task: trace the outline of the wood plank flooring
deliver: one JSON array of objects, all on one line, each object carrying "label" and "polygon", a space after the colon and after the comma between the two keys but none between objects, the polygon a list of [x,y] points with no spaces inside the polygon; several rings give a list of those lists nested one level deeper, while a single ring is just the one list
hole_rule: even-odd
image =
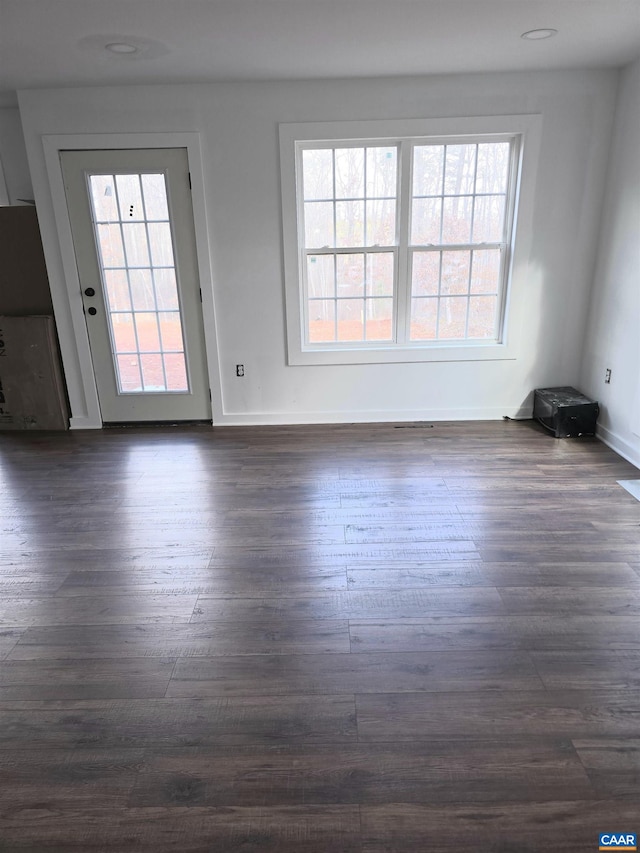
[{"label": "wood plank flooring", "polygon": [[33,853],[448,853],[480,850],[495,853],[580,853],[597,849],[600,831],[640,832],[640,503],[615,481],[640,478],[640,472],[594,439],[555,440],[532,422],[249,428],[143,428],[60,434],[0,434],[0,850]]}]

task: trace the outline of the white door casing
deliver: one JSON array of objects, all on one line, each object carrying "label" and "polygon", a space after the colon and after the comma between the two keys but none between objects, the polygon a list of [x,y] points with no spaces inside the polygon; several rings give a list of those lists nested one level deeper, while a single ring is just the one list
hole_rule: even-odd
[{"label": "white door casing", "polygon": [[60,151],[60,159],[92,360],[103,422],[211,420],[211,410],[187,154],[185,149],[155,149]]}]

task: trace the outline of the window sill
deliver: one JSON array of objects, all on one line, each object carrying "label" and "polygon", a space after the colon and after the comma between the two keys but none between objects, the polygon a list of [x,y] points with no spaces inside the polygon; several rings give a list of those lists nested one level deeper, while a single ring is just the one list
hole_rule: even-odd
[{"label": "window sill", "polygon": [[297,352],[289,352],[288,364],[292,366],[407,363],[420,363],[513,360],[517,357],[512,347],[506,344],[496,344],[464,343],[460,342],[435,345],[402,347],[381,345],[364,348],[331,348],[309,347]]}]

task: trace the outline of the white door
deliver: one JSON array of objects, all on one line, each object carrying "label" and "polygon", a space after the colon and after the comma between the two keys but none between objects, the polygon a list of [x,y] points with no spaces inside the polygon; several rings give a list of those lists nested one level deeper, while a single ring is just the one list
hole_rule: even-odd
[{"label": "white door", "polygon": [[149,150],[69,151],[60,154],[93,365],[103,422],[212,420],[204,338],[187,154],[186,149],[155,149]]}]

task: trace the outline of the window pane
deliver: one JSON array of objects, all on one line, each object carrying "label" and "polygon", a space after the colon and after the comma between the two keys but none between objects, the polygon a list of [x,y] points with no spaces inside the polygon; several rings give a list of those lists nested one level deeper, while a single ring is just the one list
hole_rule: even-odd
[{"label": "window pane", "polygon": [[116,175],[116,184],[120,213],[120,217],[122,221],[140,221],[144,220],[144,209],[142,203],[141,189],[138,175]]},{"label": "window pane", "polygon": [[104,270],[104,280],[109,310],[114,311],[130,311],[131,307],[126,269],[120,270]]},{"label": "window pane", "polygon": [[364,255],[360,254],[340,254],[336,256],[336,271],[337,293],[338,297],[357,296],[364,297]]},{"label": "window pane", "polygon": [[336,302],[333,300],[314,300],[308,302],[309,330],[309,342],[323,342],[336,340],[335,317],[335,310]]},{"label": "window pane", "polygon": [[333,195],[333,151],[329,149],[320,149],[316,150],[304,150],[302,154],[303,160],[303,177],[304,199],[314,200],[323,199],[331,199]]},{"label": "window pane", "polygon": [[344,199],[364,198],[364,148],[335,149],[335,198]]},{"label": "window pane", "polygon": [[507,185],[510,145],[507,141],[502,143],[481,143],[478,147],[478,154],[476,184],[476,193],[505,193]]},{"label": "window pane", "polygon": [[446,145],[444,191],[446,195],[457,195],[474,193],[476,145],[471,143],[464,145]]},{"label": "window pane", "polygon": [[395,244],[396,218],[396,200],[373,200],[366,203],[367,226],[366,245],[374,245],[387,246]]},{"label": "window pane", "polygon": [[430,195],[438,195],[442,193],[443,187],[444,146],[436,145],[429,145],[425,146],[415,146],[413,150],[413,196]]},{"label": "window pane", "polygon": [[111,315],[115,353],[136,352],[137,350],[135,334],[133,322],[133,315],[129,313]]},{"label": "window pane", "polygon": [[183,341],[181,321],[179,312],[161,312],[158,315],[162,348],[163,352],[176,352],[183,351]]},{"label": "window pane", "polygon": [[116,361],[120,391],[124,392],[139,392],[143,391],[138,356],[133,353],[128,355],[118,355]]},{"label": "window pane", "polygon": [[131,290],[134,310],[140,311],[149,310],[155,310],[155,302],[152,277],[150,269],[132,269],[130,273]]},{"label": "window pane", "polygon": [[387,252],[382,253],[376,252],[367,255],[367,296],[393,296],[394,272],[394,257],[393,253]]},{"label": "window pane", "polygon": [[140,356],[141,365],[144,389],[146,391],[167,391],[165,382],[162,356],[159,354],[145,354]]},{"label": "window pane", "polygon": [[376,147],[366,149],[366,165],[367,169],[366,182],[366,197],[380,197],[395,198],[397,191],[397,147]]},{"label": "window pane", "polygon": [[345,342],[352,341],[359,341],[364,339],[364,300],[360,299],[349,299],[345,300],[339,300],[337,304],[337,340]]},{"label": "window pane", "polygon": [[103,267],[124,267],[125,265],[120,226],[118,225],[98,225],[97,228],[100,254]]},{"label": "window pane", "polygon": [[393,300],[389,298],[380,299],[380,298],[366,300],[366,340],[389,341],[393,338],[392,327]]},{"label": "window pane", "polygon": [[167,390],[176,392],[179,391],[188,391],[188,384],[186,372],[185,358],[183,353],[171,353],[163,355],[167,386]]},{"label": "window pane", "polygon": [[411,312],[410,339],[414,341],[429,340],[434,340],[436,337],[437,309],[438,301],[434,298],[414,298],[410,301],[412,302]]},{"label": "window pane", "polygon": [[438,338],[443,339],[464,339],[466,330],[467,299],[464,297],[447,297],[439,300],[439,315]]},{"label": "window pane", "polygon": [[335,264],[334,255],[312,255],[307,257],[308,285],[308,294],[309,298],[335,297],[335,282],[334,278],[335,272],[334,266]]},{"label": "window pane", "polygon": [[160,343],[157,322],[155,313],[146,312],[148,313],[135,313],[135,318],[138,341],[139,352],[156,352],[160,350]]},{"label": "window pane", "polygon": [[152,262],[154,266],[173,266],[174,264],[172,241],[171,231],[169,223],[160,223],[156,222],[148,225]]},{"label": "window pane", "polygon": [[146,228],[144,224],[130,224],[126,223],[122,225],[127,263],[128,267],[146,267],[150,266],[147,239]]},{"label": "window pane", "polygon": [[473,242],[502,242],[504,227],[505,196],[501,195],[476,197],[474,218],[473,237]]},{"label": "window pane", "polygon": [[471,293],[497,293],[499,285],[501,254],[500,249],[488,249],[486,250],[474,250],[472,261],[471,288]]},{"label": "window pane", "polygon": [[441,294],[445,295],[462,294],[467,294],[469,287],[470,257],[470,251],[459,251],[455,252],[442,252]]},{"label": "window pane", "polygon": [[493,296],[480,296],[478,297],[471,297],[469,301],[469,311],[468,338],[493,339],[496,335],[496,323],[497,297]]},{"label": "window pane", "polygon": [[115,189],[114,179],[112,175],[92,175],[89,180],[90,182],[90,188],[96,222],[113,222],[118,220],[118,210]]},{"label": "window pane", "polygon": [[473,197],[466,196],[462,197],[446,197],[443,201],[443,216],[442,243],[469,243],[471,232]]},{"label": "window pane", "polygon": [[344,201],[342,202],[336,202],[336,246],[344,248],[364,245],[364,201]]},{"label": "window pane", "polygon": [[442,199],[436,198],[434,199],[414,199],[412,205],[412,220],[411,241],[412,245],[420,245],[439,244],[441,235],[441,219]]},{"label": "window pane", "polygon": [[153,273],[159,310],[178,310],[179,306],[178,299],[177,287],[174,269],[155,269]]},{"label": "window pane", "polygon": [[165,180],[164,175],[160,174],[143,174],[141,178],[142,182],[146,216],[147,220],[169,220],[167,202]]},{"label": "window pane", "polygon": [[307,248],[316,248],[331,247],[335,245],[334,234],[334,206],[332,202],[306,202],[304,206],[305,226],[305,244]]},{"label": "window pane", "polygon": [[414,252],[412,264],[412,296],[437,296],[439,291],[440,261],[441,252]]}]

